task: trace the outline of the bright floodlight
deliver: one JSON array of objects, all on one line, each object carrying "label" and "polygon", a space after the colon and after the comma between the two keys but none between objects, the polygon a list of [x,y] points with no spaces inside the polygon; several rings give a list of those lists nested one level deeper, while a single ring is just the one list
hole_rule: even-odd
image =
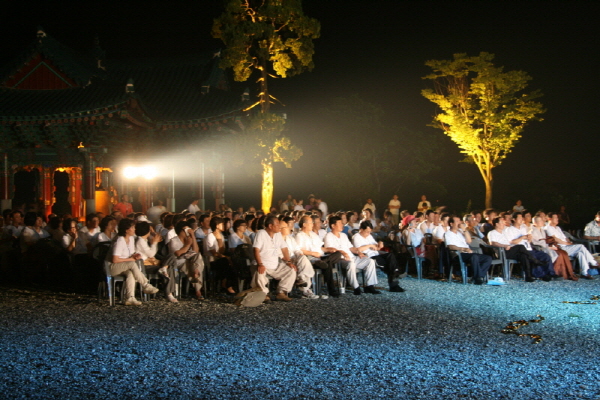
[{"label": "bright floodlight", "polygon": [[149,180],[154,179],[157,175],[157,171],[155,167],[151,166],[144,166],[139,169],[140,175]]},{"label": "bright floodlight", "polygon": [[126,179],[133,179],[137,177],[140,173],[139,168],[130,166],[124,169],[123,173]]}]

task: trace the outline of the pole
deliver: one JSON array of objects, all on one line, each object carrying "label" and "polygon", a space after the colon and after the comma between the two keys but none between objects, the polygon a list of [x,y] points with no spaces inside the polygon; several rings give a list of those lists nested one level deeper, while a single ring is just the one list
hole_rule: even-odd
[{"label": "pole", "polygon": [[200,187],[200,191],[199,195],[200,199],[199,203],[202,210],[203,212],[205,209],[205,164],[201,162],[201,172]]}]

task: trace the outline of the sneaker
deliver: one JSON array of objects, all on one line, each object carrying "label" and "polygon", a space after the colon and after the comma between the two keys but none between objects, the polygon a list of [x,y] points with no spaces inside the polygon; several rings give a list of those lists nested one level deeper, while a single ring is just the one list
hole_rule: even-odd
[{"label": "sneaker", "polygon": [[143,303],[137,300],[133,297],[127,299],[124,304],[126,306],[139,306]]},{"label": "sneaker", "polygon": [[146,294],[151,294],[149,295],[156,294],[159,290],[159,289],[149,284],[146,284],[143,289],[143,293]]},{"label": "sneaker", "polygon": [[167,300],[172,303],[178,303],[178,300],[171,294],[170,293],[167,297]]},{"label": "sneaker", "polygon": [[311,291],[309,290],[307,290],[302,293],[302,297],[308,299],[319,299],[319,296],[315,294]]},{"label": "sneaker", "polygon": [[166,277],[167,278],[169,278],[167,270],[167,267],[161,267],[158,271],[158,273]]},{"label": "sneaker", "polygon": [[280,301],[284,301],[288,302],[293,300],[292,299],[288,297],[286,293],[285,292],[281,292],[276,295],[276,300]]},{"label": "sneaker", "polygon": [[324,300],[329,298],[329,296],[325,294],[324,294],[320,296],[321,299],[325,299]]},{"label": "sneaker", "polygon": [[295,285],[298,287],[307,287],[308,285],[308,283],[301,279],[297,279],[295,282]]}]

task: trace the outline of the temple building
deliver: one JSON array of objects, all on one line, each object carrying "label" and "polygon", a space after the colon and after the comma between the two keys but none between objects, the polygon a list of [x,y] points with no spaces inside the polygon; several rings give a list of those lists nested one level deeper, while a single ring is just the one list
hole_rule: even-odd
[{"label": "temple building", "polygon": [[[108,212],[118,193],[127,192],[122,179],[112,172],[125,160],[143,161],[154,158],[178,148],[199,160],[194,190],[198,198],[204,199],[204,175],[202,147],[212,139],[242,130],[248,104],[248,93],[235,93],[230,90],[225,74],[218,66],[220,55],[219,51],[177,58],[118,60],[107,59],[97,39],[87,53],[75,51],[49,36],[42,28],[38,28],[35,41],[10,63],[0,67],[0,155],[2,163],[0,194],[2,209],[26,206],[46,214],[70,212],[74,217],[82,217],[86,213],[98,211]],[[212,184],[217,202],[222,192],[222,171],[213,165],[208,170],[217,178]],[[152,190],[135,190],[143,195],[145,204],[149,203]],[[174,198],[174,184],[166,189],[166,198]],[[173,166],[173,177],[178,173]]]}]

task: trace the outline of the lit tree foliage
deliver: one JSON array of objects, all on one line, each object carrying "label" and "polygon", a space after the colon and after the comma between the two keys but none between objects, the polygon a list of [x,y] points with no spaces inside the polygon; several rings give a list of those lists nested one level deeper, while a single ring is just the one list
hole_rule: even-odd
[{"label": "lit tree foliage", "polygon": [[269,113],[273,97],[269,94],[267,78],[272,77],[288,77],[313,68],[312,57],[314,53],[313,39],[319,38],[320,26],[318,21],[303,14],[301,0],[228,0],[224,13],[214,21],[212,34],[216,38],[220,38],[226,46],[222,55],[221,68],[233,68],[235,81],[247,81],[255,71],[259,76],[258,81],[260,87],[259,100],[249,108],[260,105],[262,112],[253,119],[248,135],[256,149],[257,158],[262,165],[262,208],[266,213],[271,208],[273,192],[273,162],[282,162],[288,167],[302,155],[302,150],[296,146],[292,145],[290,139],[282,135],[285,120]]},{"label": "lit tree foliage", "polygon": [[541,96],[540,92],[523,93],[532,77],[522,71],[503,72],[503,67],[495,67],[492,62],[495,55],[483,52],[479,56],[469,57],[465,54],[455,54],[453,60],[430,60],[425,64],[433,69],[433,73],[423,78],[433,80],[435,90],[427,89],[422,91],[422,95],[439,106],[441,113],[435,115],[432,126],[442,129],[467,157],[467,161],[475,163],[481,174],[486,186],[486,208],[492,208],[493,168],[498,167],[520,138],[524,127],[531,120],[542,120],[538,116],[544,112],[542,104],[533,100]]}]

